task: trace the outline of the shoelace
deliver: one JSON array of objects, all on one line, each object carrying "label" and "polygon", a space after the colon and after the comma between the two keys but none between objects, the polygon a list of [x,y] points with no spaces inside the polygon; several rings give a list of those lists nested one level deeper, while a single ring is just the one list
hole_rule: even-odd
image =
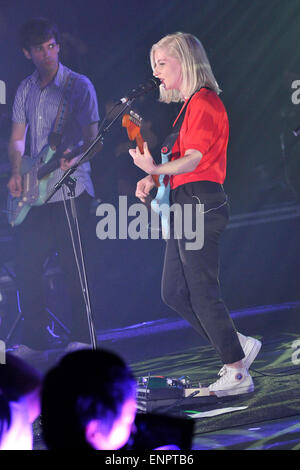
[{"label": "shoelace", "polygon": [[221,385],[225,382],[226,383],[228,381],[229,377],[227,373],[228,372],[229,372],[225,364],[221,369],[218,374],[221,377],[215,382],[215,386],[216,384]]},{"label": "shoelace", "polygon": [[220,387],[225,383],[225,385],[227,381],[231,379],[231,376],[229,371],[225,364],[221,369],[218,374],[221,377],[212,385]]}]

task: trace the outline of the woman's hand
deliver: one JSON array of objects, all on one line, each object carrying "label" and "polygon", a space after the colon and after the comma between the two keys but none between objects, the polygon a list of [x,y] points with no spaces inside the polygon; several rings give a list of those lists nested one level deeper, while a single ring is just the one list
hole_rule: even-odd
[{"label": "woman's hand", "polygon": [[139,181],[138,181],[135,195],[143,202],[145,202],[147,197],[152,189],[155,185],[154,180],[153,182],[152,176],[148,175],[148,176]]},{"label": "woman's hand", "polygon": [[150,175],[155,174],[156,174],[157,168],[157,167],[148,148],[148,146],[146,142],[144,142],[144,153],[142,154],[137,146],[136,149],[131,149],[130,148],[129,153],[133,159],[135,165]]}]

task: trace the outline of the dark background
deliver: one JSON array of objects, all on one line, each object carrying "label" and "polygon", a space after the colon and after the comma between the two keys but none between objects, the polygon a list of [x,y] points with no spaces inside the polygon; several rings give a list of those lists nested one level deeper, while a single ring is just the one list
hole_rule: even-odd
[{"label": "dark background", "polygon": [[[74,70],[89,76],[96,89],[102,117],[109,104],[152,76],[149,54],[150,46],[168,33],[183,31],[193,33],[203,42],[222,92],[221,97],[228,111],[230,122],[230,140],[228,152],[228,171],[225,188],[229,196],[232,215],[265,210],[276,210],[298,202],[300,193],[300,143],[291,131],[300,126],[300,107],[291,102],[292,82],[300,78],[300,2],[296,0],[156,0],[147,1],[139,0],[32,1],[0,0],[0,79],[6,82],[8,103],[0,105],[1,188],[0,193],[1,207],[5,206],[8,173],[6,148],[10,129],[11,106],[16,89],[21,80],[32,72],[32,64],[24,58],[18,43],[18,29],[24,21],[36,16],[44,16],[56,22],[62,34],[61,61]],[[230,309],[299,299],[299,218],[291,220],[227,230],[223,238],[221,275],[224,295]],[[114,327],[174,315],[160,300],[160,282],[164,244],[163,240],[114,240],[98,241],[93,231],[91,235],[92,261],[91,285],[98,327]],[[144,174],[134,167],[127,151],[128,143],[125,131],[118,122],[107,137],[103,152],[92,163],[94,181],[98,200],[117,203],[118,196],[124,194],[133,202],[135,182]],[[144,117],[144,137],[159,161],[159,148],[178,109],[178,104],[166,105],[157,102],[157,91],[134,103],[134,108]],[[13,247],[9,242],[9,229],[3,212],[0,221],[2,238],[0,250],[1,263],[9,263]],[[97,220],[93,219],[92,225],[94,232]]]}]

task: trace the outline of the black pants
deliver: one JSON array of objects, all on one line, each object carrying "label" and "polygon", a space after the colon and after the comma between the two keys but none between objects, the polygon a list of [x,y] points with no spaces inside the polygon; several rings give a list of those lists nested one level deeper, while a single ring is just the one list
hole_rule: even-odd
[{"label": "black pants", "polygon": [[224,364],[228,364],[241,360],[244,356],[234,325],[227,309],[221,297],[220,286],[218,277],[219,273],[219,245],[220,235],[224,230],[228,221],[229,212],[225,194],[221,185],[211,182],[204,181],[184,184],[171,191],[170,204],[178,203],[183,208],[185,204],[193,204],[193,223],[195,223],[195,212],[200,209],[199,202],[204,205],[204,246],[200,249],[187,249],[186,242],[192,242],[183,236],[180,240],[174,237],[174,221],[171,217],[171,238],[167,241],[162,280],[162,297],[165,303],[186,319],[196,331],[207,339],[216,350]]},{"label": "black pants", "polygon": [[[42,349],[47,347],[45,340],[47,336],[46,327],[49,322],[45,306],[43,275],[43,266],[48,255],[55,250],[59,254],[60,266],[64,274],[65,284],[71,301],[71,324],[67,325],[71,331],[70,340],[89,342],[88,327],[86,316],[86,311],[75,260],[63,202],[55,202],[36,207],[32,207],[25,219],[20,225],[15,228],[16,254],[15,261],[16,279],[17,287],[19,291],[21,308],[24,318],[23,336],[21,342],[32,348]],[[92,198],[85,192],[75,199],[83,245],[85,249],[85,228],[88,217],[91,199]],[[70,201],[67,201],[67,206],[70,213]]]}]

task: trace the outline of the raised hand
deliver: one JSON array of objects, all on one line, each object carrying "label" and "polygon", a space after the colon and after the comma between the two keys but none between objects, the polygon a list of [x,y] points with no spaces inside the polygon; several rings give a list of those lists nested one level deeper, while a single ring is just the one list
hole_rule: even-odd
[{"label": "raised hand", "polygon": [[157,167],[148,148],[147,142],[144,142],[143,151],[145,152],[143,153],[142,154],[137,146],[136,149],[130,149],[129,152],[132,158],[133,158],[134,164],[144,171],[150,175],[152,174],[155,175],[156,173]]}]

